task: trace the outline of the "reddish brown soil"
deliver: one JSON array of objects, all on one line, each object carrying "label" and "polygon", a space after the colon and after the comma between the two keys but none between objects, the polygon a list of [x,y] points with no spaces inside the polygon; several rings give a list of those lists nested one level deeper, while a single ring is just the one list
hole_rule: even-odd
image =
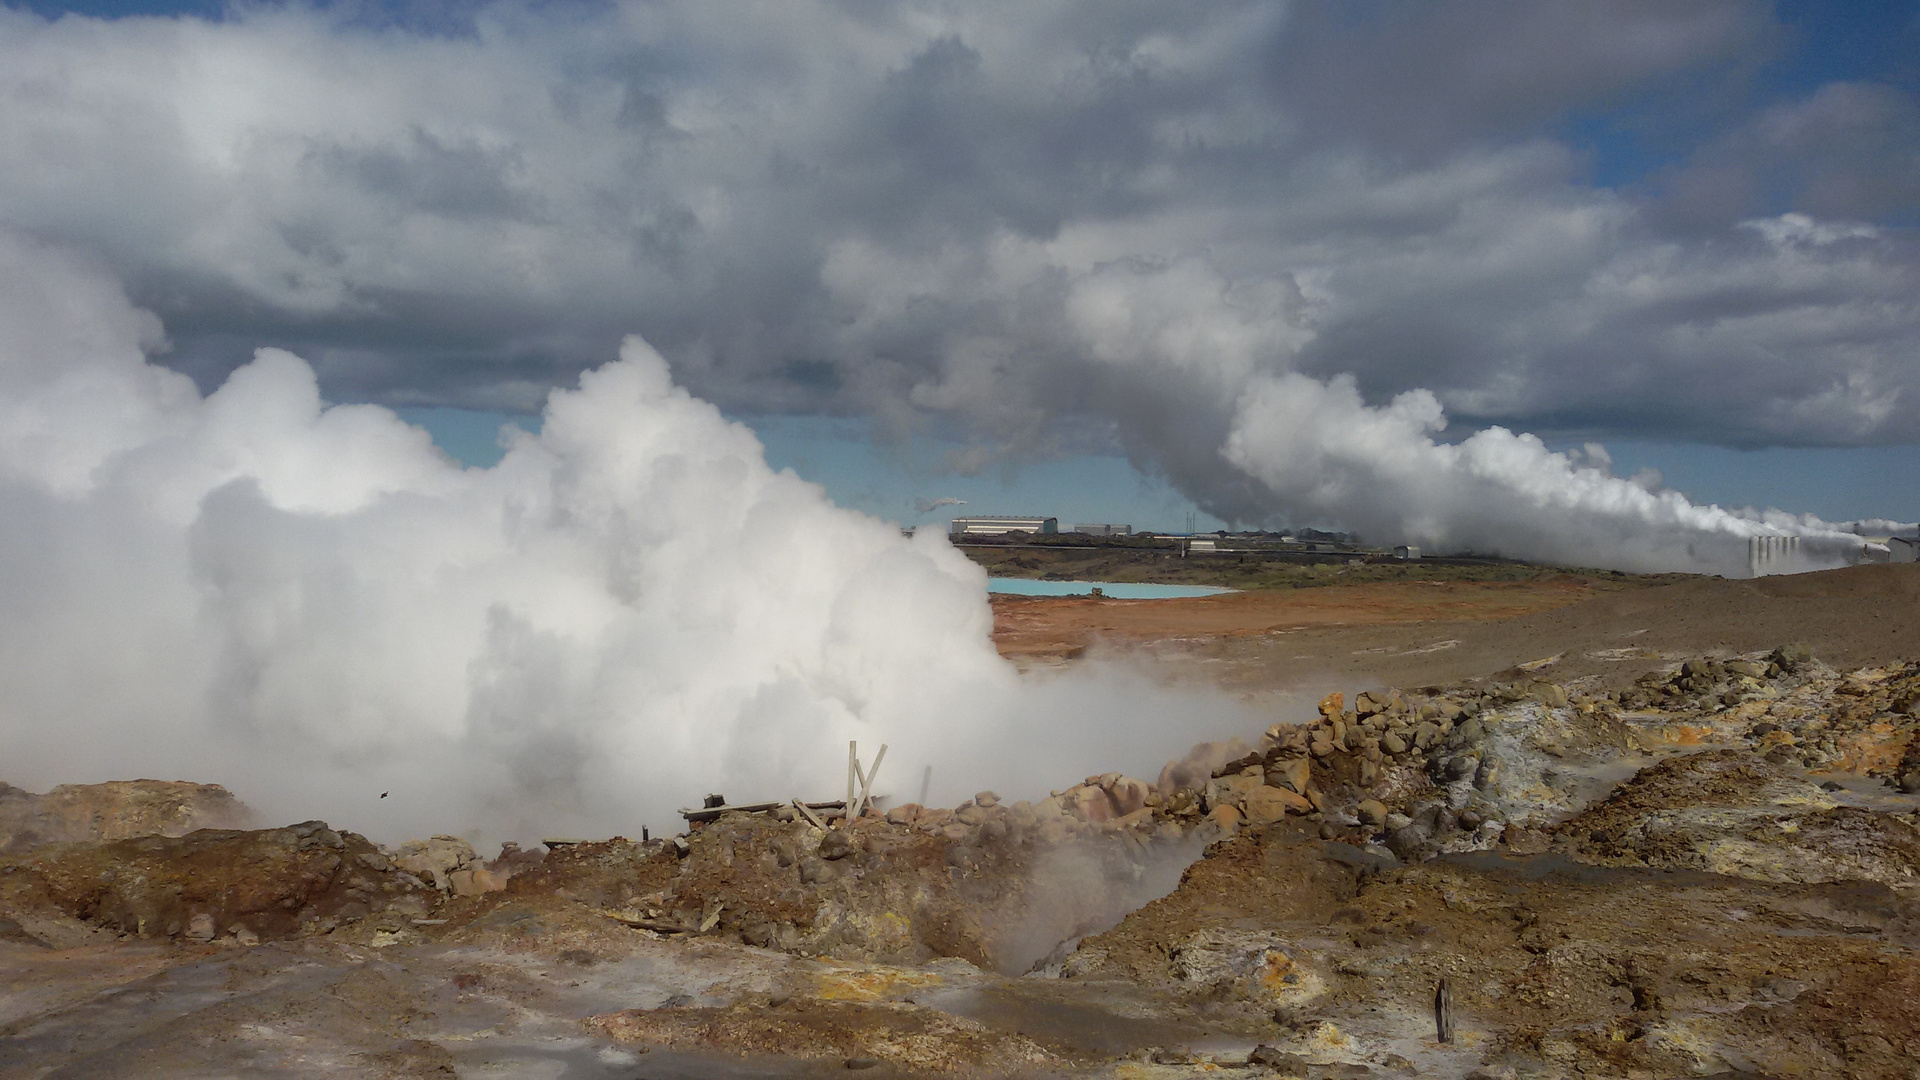
[{"label": "reddish brown soil", "polygon": [[1258,591],[1194,599],[1127,601],[1072,598],[995,598],[996,640],[1003,654],[1027,664],[1056,663],[1103,652],[1167,661],[1166,675],[1196,674],[1210,682],[1247,689],[1439,685],[1551,659],[1555,679],[1602,674],[1621,686],[1653,665],[1710,652],[1751,652],[1791,641],[1807,642],[1820,658],[1841,668],[1891,663],[1920,653],[1920,565],[1880,565],[1764,579],[1563,577],[1522,582],[1408,582]]},{"label": "reddish brown soil", "polygon": [[1003,656],[1073,656],[1095,642],[1116,645],[1171,639],[1234,638],[1313,628],[1419,623],[1439,620],[1472,622],[1507,619],[1565,606],[1623,586],[1595,579],[1569,575],[1541,581],[1511,582],[1404,582],[1240,592],[1206,597],[1154,600],[1124,600],[1081,596],[1051,597],[994,596],[995,641]]}]

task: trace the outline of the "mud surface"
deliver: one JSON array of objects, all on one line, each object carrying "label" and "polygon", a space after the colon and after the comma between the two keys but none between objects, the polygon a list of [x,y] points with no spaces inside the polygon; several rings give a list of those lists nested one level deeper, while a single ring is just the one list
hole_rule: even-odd
[{"label": "mud surface", "polygon": [[[1920,1057],[1920,681],[1912,568],[1877,568],[1748,583],[1479,582],[1356,593],[1343,621],[1334,587],[1289,609],[1293,628],[1236,629],[1258,602],[1220,606],[1170,640],[1135,621],[1137,662],[1254,691],[1288,684],[1300,655],[1319,664],[1320,710],[1195,750],[1154,777],[1087,776],[1036,802],[982,795],[958,808],[901,807],[824,828],[795,811],[724,814],[678,838],[567,843],[483,859],[452,836],[387,848],[326,824],[164,835],[170,817],[132,812],[152,789],[69,789],[61,842],[19,841],[0,855],[0,1076],[789,1077],[839,1076],[1762,1077],[1915,1078]],[[1060,625],[1111,606],[1048,600]],[[1402,656],[1376,651],[1444,635],[1457,644]],[[1343,655],[1369,677],[1325,677]]]}]

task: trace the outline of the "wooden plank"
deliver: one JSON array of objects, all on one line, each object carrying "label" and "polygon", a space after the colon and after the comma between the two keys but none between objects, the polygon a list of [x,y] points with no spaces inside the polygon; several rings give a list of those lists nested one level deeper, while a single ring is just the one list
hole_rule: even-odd
[{"label": "wooden plank", "polygon": [[689,821],[711,821],[728,812],[760,813],[785,804],[779,800],[760,803],[731,805],[697,809],[682,808],[679,812],[682,817]]},{"label": "wooden plank", "polygon": [[[705,822],[715,820],[726,812],[764,813],[790,803],[786,801],[770,801],[758,803],[731,805],[698,809],[684,808],[679,811],[680,815],[690,822]],[[792,805],[802,805],[816,810],[843,811],[846,804],[840,801],[815,802],[802,804],[797,800],[792,800]],[[553,841],[559,843],[569,843],[575,841]],[[838,815],[828,813],[829,818]]]},{"label": "wooden plank", "polygon": [[824,832],[827,828],[826,823],[814,813],[812,809],[796,798],[792,803],[809,822]]}]

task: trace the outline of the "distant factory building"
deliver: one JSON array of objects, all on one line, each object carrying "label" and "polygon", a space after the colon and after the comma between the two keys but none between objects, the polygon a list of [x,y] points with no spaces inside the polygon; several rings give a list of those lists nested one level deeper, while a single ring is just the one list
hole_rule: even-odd
[{"label": "distant factory building", "polygon": [[1083,524],[1074,525],[1074,532],[1087,535],[1107,537],[1131,535],[1132,531],[1131,526],[1127,524]]},{"label": "distant factory building", "polygon": [[1004,536],[1020,533],[1052,535],[1058,533],[1058,519],[1050,517],[982,516],[978,517],[962,517],[953,519],[950,528],[950,535],[957,537],[975,537]]},{"label": "distant factory building", "polygon": [[1888,542],[1889,561],[1896,563],[1909,563],[1920,562],[1920,538],[1891,537]]},{"label": "distant factory building", "polygon": [[1748,556],[1750,573],[1756,577],[1774,573],[1791,572],[1804,567],[1799,564],[1800,536],[1772,535],[1748,537]]},{"label": "distant factory building", "polygon": [[1394,556],[1399,559],[1421,559],[1421,550],[1418,546],[1408,545],[1402,545],[1394,547]]},{"label": "distant factory building", "polygon": [[1187,541],[1186,550],[1190,553],[1213,553],[1218,550],[1216,540],[1195,538]]}]

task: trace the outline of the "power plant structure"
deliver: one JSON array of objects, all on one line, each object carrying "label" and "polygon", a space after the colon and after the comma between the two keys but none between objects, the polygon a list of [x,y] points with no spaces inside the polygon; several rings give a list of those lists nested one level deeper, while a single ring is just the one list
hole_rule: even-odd
[{"label": "power plant structure", "polygon": [[1756,577],[1774,573],[1791,572],[1798,561],[1801,537],[1794,535],[1764,535],[1748,537],[1748,561],[1751,574]]},{"label": "power plant structure", "polygon": [[1053,517],[1011,516],[974,516],[953,518],[950,527],[950,535],[956,537],[1006,536],[1019,533],[1046,535],[1058,534],[1058,519]]}]

